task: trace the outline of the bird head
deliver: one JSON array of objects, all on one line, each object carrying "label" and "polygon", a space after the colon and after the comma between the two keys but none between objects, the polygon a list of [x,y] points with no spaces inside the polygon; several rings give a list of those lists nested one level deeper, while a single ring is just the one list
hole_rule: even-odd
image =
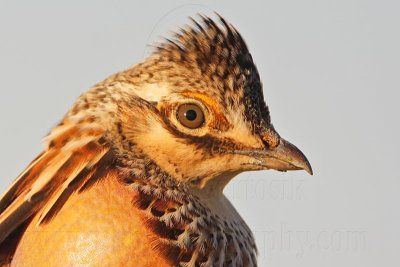
[{"label": "bird head", "polygon": [[120,154],[134,162],[135,154],[139,151],[180,183],[200,188],[211,187],[220,191],[232,177],[241,172],[246,171],[272,169],[280,171],[295,170],[304,170],[311,174],[311,167],[307,159],[298,148],[282,138],[272,126],[269,110],[264,100],[262,85],[258,71],[243,39],[233,26],[220,17],[218,23],[207,17],[201,17],[200,22],[193,20],[194,25],[183,28],[171,38],[159,44],[152,55],[143,62],[106,80],[103,85],[114,92],[112,98],[117,109],[118,133],[119,138],[111,137],[112,141],[118,144]]}]

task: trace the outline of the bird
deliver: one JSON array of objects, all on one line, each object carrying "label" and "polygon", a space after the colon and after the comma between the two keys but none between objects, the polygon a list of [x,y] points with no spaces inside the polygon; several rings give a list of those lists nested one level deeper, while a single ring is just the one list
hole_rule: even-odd
[{"label": "bird", "polygon": [[254,237],[250,229],[223,192],[225,186],[237,175],[246,171],[275,170],[279,171],[304,170],[312,174],[311,165],[303,153],[295,146],[280,136],[272,124],[269,109],[265,101],[260,76],[246,43],[235,27],[218,14],[215,19],[201,14],[167,38],[155,44],[153,52],[140,63],[110,76],[81,95],[62,119],[44,140],[45,148],[14,181],[0,198],[0,266],[257,266],[257,250]]}]

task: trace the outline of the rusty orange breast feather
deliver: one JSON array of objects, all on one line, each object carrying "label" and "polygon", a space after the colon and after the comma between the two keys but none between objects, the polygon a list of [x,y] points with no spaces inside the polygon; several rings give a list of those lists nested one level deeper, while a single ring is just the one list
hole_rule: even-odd
[{"label": "rusty orange breast feather", "polygon": [[52,220],[44,224],[39,224],[39,215],[33,218],[17,247],[12,264],[14,266],[44,266],[42,260],[46,259],[46,266],[134,266],[170,266],[175,264],[160,254],[156,248],[160,246],[158,238],[144,222],[147,220],[145,213],[139,208],[132,204],[138,196],[136,191],[131,190],[119,181],[117,171],[110,173],[96,185],[81,193],[72,195],[59,212]]}]

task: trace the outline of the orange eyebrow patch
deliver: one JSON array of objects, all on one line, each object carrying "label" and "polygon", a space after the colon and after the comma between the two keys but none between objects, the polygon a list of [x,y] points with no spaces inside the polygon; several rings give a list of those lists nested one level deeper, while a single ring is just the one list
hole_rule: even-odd
[{"label": "orange eyebrow patch", "polygon": [[223,130],[227,130],[233,127],[230,123],[229,123],[224,114],[219,107],[219,103],[209,96],[205,94],[197,92],[196,92],[185,91],[181,93],[183,96],[190,97],[200,100],[204,103],[210,108],[211,108],[214,114],[215,119],[210,122],[209,126],[216,129]]}]

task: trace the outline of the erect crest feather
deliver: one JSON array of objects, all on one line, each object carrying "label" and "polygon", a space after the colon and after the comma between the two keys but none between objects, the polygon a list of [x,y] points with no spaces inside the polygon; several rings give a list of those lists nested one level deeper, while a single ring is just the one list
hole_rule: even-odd
[{"label": "erect crest feather", "polygon": [[166,41],[158,45],[155,54],[160,56],[162,60],[176,63],[184,66],[196,73],[200,73],[203,78],[211,78],[214,82],[217,81],[220,96],[224,99],[223,103],[226,103],[236,109],[235,105],[244,106],[244,117],[252,126],[253,133],[261,133],[262,129],[271,125],[269,110],[265,103],[259,74],[246,44],[242,37],[236,29],[222,17],[218,15],[219,23],[208,17],[200,15],[200,21],[191,18],[194,25],[181,28],[179,32],[175,33],[172,39],[166,39]]},{"label": "erect crest feather", "polygon": [[[194,25],[192,26],[187,25],[174,34],[172,39],[165,38],[165,42],[158,45],[155,53],[163,56],[167,56],[171,61],[182,61],[196,63],[206,73],[208,65],[214,64],[219,65],[223,64],[232,69],[236,67],[243,68],[256,68],[252,63],[251,56],[243,39],[236,29],[219,16],[220,24],[210,18],[205,16],[200,16],[201,21],[190,18]],[[228,75],[229,70],[227,67],[225,75]]]}]

